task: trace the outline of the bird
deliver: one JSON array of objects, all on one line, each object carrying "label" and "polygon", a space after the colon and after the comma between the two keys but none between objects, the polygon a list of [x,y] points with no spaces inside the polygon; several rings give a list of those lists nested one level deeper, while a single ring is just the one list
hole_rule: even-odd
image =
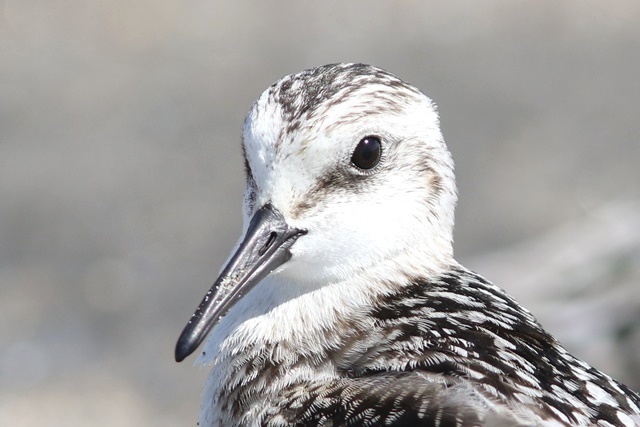
[{"label": "bird", "polygon": [[243,126],[242,143],[246,181],[242,236],[179,338],[174,352],[177,362],[184,360],[206,340],[197,362],[210,369],[203,392],[199,420],[200,427],[241,426],[396,426],[470,427],[477,426],[640,426],[640,396],[628,387],[570,354],[532,315],[501,288],[455,261],[453,250],[454,209],[458,198],[452,157],[444,141],[435,104],[417,88],[384,70],[367,64],[339,63],[316,67],[283,77],[263,92],[250,109]]}]

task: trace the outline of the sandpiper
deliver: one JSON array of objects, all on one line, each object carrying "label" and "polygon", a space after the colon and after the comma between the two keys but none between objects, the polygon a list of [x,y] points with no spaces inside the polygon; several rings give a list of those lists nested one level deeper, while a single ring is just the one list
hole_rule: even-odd
[{"label": "sandpiper", "polygon": [[181,335],[176,346],[176,360],[182,361],[208,337],[198,361],[211,368],[201,407],[199,426],[640,426],[640,396],[626,386],[569,354],[526,310],[500,288],[454,261],[452,243],[456,190],[452,159],[444,142],[433,102],[417,89],[382,69],[362,64],[330,64],[287,76],[270,86],[253,105],[244,124],[243,143],[246,176],[243,237]]}]

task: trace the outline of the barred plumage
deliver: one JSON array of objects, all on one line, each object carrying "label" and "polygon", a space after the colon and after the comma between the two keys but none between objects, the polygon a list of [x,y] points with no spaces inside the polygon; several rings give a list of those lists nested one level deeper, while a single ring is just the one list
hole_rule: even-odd
[{"label": "barred plumage", "polygon": [[[212,367],[202,403],[200,426],[620,426],[640,426],[640,397],[634,391],[569,354],[527,311],[498,287],[456,263],[451,249],[454,205],[456,200],[453,164],[439,130],[436,109],[424,94],[383,70],[361,64],[333,64],[286,77],[270,87],[254,105],[245,124],[243,146],[246,162],[245,237],[178,341],[175,358],[182,360],[212,331],[199,360]],[[379,142],[382,153],[370,170],[354,164],[352,153],[365,138]],[[365,151],[369,163],[376,151]]]}]

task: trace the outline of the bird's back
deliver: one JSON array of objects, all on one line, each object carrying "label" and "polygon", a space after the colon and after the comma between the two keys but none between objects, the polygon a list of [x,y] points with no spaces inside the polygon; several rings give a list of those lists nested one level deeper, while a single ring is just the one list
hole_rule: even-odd
[{"label": "bird's back", "polygon": [[362,426],[386,425],[391,426],[419,425],[460,426],[499,425],[574,425],[633,426],[640,421],[640,399],[635,392],[566,352],[537,322],[534,317],[500,289],[479,276],[460,267],[454,267],[451,271],[434,278],[417,278],[398,292],[382,298],[371,308],[372,328],[360,331],[355,327],[349,341],[328,355],[334,362],[341,377],[328,380],[310,381],[289,385],[277,399],[277,412],[266,419],[274,425],[285,422],[291,425]]}]

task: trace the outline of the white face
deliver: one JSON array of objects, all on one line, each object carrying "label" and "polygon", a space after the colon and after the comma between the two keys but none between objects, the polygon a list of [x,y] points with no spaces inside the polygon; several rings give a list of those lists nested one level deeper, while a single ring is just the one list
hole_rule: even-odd
[{"label": "white face", "polygon": [[[251,109],[245,123],[243,143],[248,174],[244,208],[245,232],[236,249],[183,331],[176,346],[176,360],[180,361],[192,353],[215,325],[218,332],[208,348],[215,349],[233,331],[243,336],[295,336],[298,332],[295,326],[271,325],[256,320],[267,313],[274,319],[292,320],[287,310],[294,310],[302,324],[318,317],[318,309],[307,314],[304,305],[319,294],[315,290],[328,290],[331,298],[321,298],[327,313],[344,306],[347,301],[364,300],[393,286],[399,286],[412,280],[411,274],[435,274],[452,265],[452,233],[456,195],[452,160],[440,133],[437,114],[430,100],[416,89],[380,69],[360,64],[342,64],[319,67],[283,78],[264,92]],[[353,155],[366,138],[377,149],[360,156]],[[304,295],[301,305],[292,302]],[[248,319],[257,319],[252,323],[242,323]]]},{"label": "white face", "polygon": [[[452,255],[451,237],[456,196],[452,161],[439,129],[437,114],[429,98],[397,79],[393,88],[381,81],[343,83],[344,88],[304,111],[303,105],[285,106],[277,101],[284,83],[292,81],[285,78],[263,93],[248,115],[244,130],[244,148],[250,172],[244,206],[245,229],[254,212],[269,201],[281,212],[289,226],[308,230],[308,234],[299,238],[291,248],[292,259],[273,273],[294,281],[326,283],[343,280],[356,272],[407,254],[428,267],[449,261]],[[370,170],[362,170],[350,162],[354,151],[362,139],[371,136],[378,137],[382,145],[380,162]],[[288,91],[295,95],[307,82],[294,80]]]}]

